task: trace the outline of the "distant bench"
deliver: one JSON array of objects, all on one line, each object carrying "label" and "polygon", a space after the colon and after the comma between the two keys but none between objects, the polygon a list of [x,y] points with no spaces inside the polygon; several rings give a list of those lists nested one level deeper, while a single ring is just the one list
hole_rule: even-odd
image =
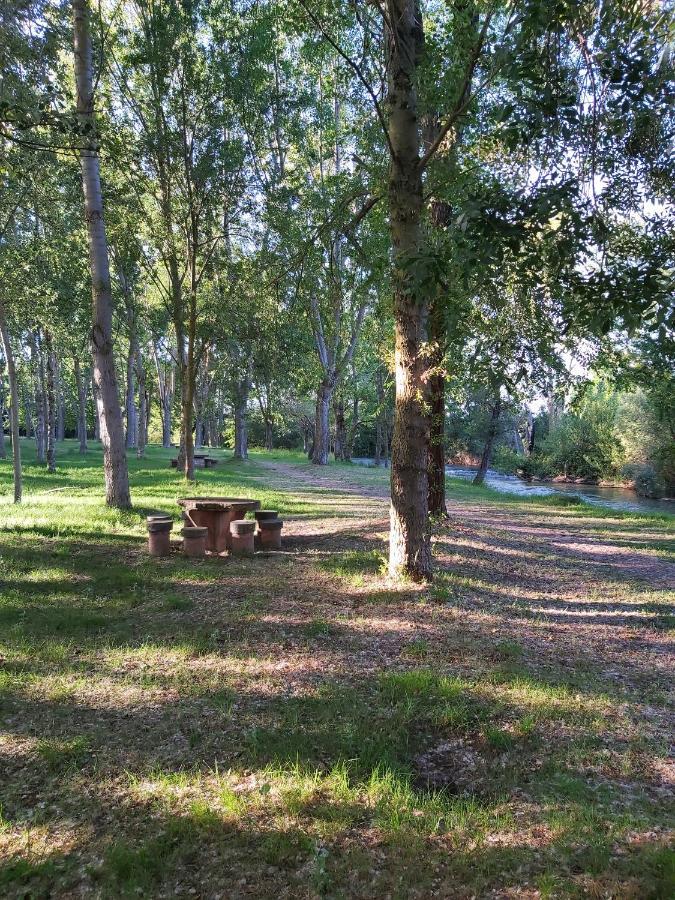
[{"label": "distant bench", "polygon": [[[204,454],[194,454],[194,464],[195,468],[210,468],[218,464],[218,460],[217,459]],[[175,459],[171,459],[170,464],[172,468],[178,468],[178,460],[176,457]]]}]

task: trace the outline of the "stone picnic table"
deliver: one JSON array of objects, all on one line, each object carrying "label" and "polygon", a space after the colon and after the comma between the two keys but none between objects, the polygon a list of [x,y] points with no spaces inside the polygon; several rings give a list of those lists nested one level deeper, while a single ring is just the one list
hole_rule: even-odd
[{"label": "stone picnic table", "polygon": [[[210,468],[218,464],[218,459],[202,453],[194,453],[194,464],[195,468]],[[178,468],[178,458],[174,458],[169,461],[172,468]]]},{"label": "stone picnic table", "polygon": [[260,509],[260,501],[244,498],[218,497],[189,497],[177,499],[177,503],[184,509],[188,524],[208,528],[207,550],[217,554],[230,548],[230,523],[235,520],[243,519],[248,511]]}]

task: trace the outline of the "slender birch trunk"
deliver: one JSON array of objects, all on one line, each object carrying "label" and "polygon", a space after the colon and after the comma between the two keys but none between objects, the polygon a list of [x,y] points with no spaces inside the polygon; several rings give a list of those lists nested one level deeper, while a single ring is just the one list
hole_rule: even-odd
[{"label": "slender birch trunk", "polygon": [[65,400],[61,368],[58,357],[54,354],[54,380],[55,402],[55,441],[63,441],[65,438],[65,421],[66,417]]},{"label": "slender birch trunk", "polygon": [[4,428],[5,404],[5,398],[4,385],[2,376],[2,372],[0,369],[0,459],[6,459],[6,452]]},{"label": "slender birch trunk", "polygon": [[92,402],[94,414],[93,418],[94,420],[94,425],[93,432],[95,441],[100,442],[101,438],[100,427],[100,421],[98,413],[99,399],[98,400],[99,394],[98,389],[94,377],[93,369],[91,375],[91,382]]},{"label": "slender birch trunk", "polygon": [[164,448],[169,448],[171,445],[171,399],[168,395],[161,398],[162,428],[162,444]]},{"label": "slender birch trunk", "polygon": [[24,411],[25,427],[25,436],[29,439],[34,437],[34,427],[32,417],[32,409],[30,392],[27,390],[23,390],[21,399]]},{"label": "slender birch trunk", "polygon": [[250,388],[250,382],[247,375],[237,383],[235,394],[234,423],[235,430],[234,443],[234,458],[244,460],[248,459],[248,434],[247,411]]},{"label": "slender birch trunk", "polygon": [[88,451],[87,442],[87,425],[86,404],[87,398],[85,385],[82,376],[79,358],[75,357],[74,362],[74,374],[78,403],[77,428],[79,443],[79,453],[84,454]]},{"label": "slender birch trunk", "polygon": [[8,375],[10,395],[10,431],[12,443],[14,491],[14,503],[20,503],[22,496],[22,473],[19,428],[19,394],[14,357],[9,337],[4,302],[0,297],[0,337],[2,341]]},{"label": "slender birch trunk", "polygon": [[45,450],[46,444],[45,383],[44,367],[41,350],[38,345],[38,336],[36,332],[29,331],[29,340],[32,376],[36,409],[35,441],[36,449],[36,459],[38,463],[46,463],[46,458]]},{"label": "slender birch trunk", "polygon": [[126,428],[125,443],[126,449],[131,449],[137,447],[137,429],[138,425],[137,421],[136,404],[136,380],[135,376],[136,360],[136,354],[135,337],[131,335],[127,357],[126,376],[125,408],[126,410]]},{"label": "slender birch trunk", "polygon": [[143,458],[147,444],[148,422],[148,396],[146,382],[146,376],[142,352],[137,344],[135,358],[135,371],[138,394],[137,430],[136,439],[136,454],[138,459]]},{"label": "slender birch trunk", "polygon": [[56,373],[56,363],[51,332],[46,329],[44,339],[46,359],[47,391],[46,389],[47,414],[46,456],[48,472],[54,473],[56,468],[55,459],[55,451],[57,416]]},{"label": "slender birch trunk", "polygon": [[416,285],[410,261],[418,257],[422,242],[421,221],[423,198],[416,82],[419,59],[423,42],[423,25],[417,2],[413,0],[388,0],[388,23],[395,23],[396,35],[387,27],[387,77],[391,157],[389,177],[389,213],[393,250],[396,403],[391,452],[391,494],[389,572],[392,577],[406,576],[417,581],[430,580],[432,569],[428,505],[428,413],[427,362],[421,352],[427,340],[428,299]]},{"label": "slender birch trunk", "polygon": [[74,62],[78,118],[83,128],[85,139],[92,145],[92,149],[83,150],[80,154],[92,284],[93,318],[92,339],[94,378],[99,393],[98,406],[100,429],[103,448],[106,501],[111,507],[127,508],[131,505],[122,416],[119,399],[113,351],[112,326],[112,299],[107,242],[103,212],[98,151],[94,147],[96,138],[95,133],[94,98],[92,63],[92,49],[89,25],[89,10],[87,0],[72,0],[74,30]]}]

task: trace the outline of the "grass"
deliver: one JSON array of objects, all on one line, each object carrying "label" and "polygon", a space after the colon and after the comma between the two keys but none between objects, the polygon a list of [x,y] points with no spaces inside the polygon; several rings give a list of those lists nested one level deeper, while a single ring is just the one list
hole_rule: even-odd
[{"label": "grass", "polygon": [[[672,541],[672,520],[512,498],[458,481],[448,484],[454,521],[435,530],[439,577],[430,589],[388,583],[381,534],[386,528],[385,505],[343,493],[340,486],[384,486],[389,473],[352,466],[330,466],[325,485],[305,481],[310,468],[298,453],[254,453],[248,463],[234,463],[225,452],[190,493],[252,495],[287,519],[286,553],[243,561],[148,559],[143,518],[151,511],[177,512],[175,498],[189,492],[168,465],[169,453],[153,446],[144,461],[130,460],[134,511],[113,513],[102,502],[101,455],[97,448],[82,458],[70,442],[58,447],[59,470],[49,477],[24,446],[26,503],[12,505],[9,462],[0,462],[0,755],[0,892],[4,897],[229,895],[333,897],[506,896],[537,890],[542,897],[672,897],[675,876],[669,845],[674,819],[661,779],[668,759],[667,677],[659,667],[672,614],[670,591],[656,581]],[[537,537],[555,522],[584,547],[611,547],[600,559]],[[280,479],[269,463],[283,464],[304,477]],[[329,517],[333,533],[315,529]],[[627,571],[626,560],[649,568]]]}]

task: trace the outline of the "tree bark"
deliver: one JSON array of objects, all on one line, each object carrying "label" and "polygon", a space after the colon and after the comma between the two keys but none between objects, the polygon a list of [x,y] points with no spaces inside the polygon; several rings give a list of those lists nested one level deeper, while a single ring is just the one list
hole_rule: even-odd
[{"label": "tree bark", "polygon": [[10,343],[4,304],[0,297],[0,331],[7,368],[10,394],[10,431],[12,443],[13,461],[14,503],[22,502],[22,473],[19,428],[19,394],[16,371],[13,353]]},{"label": "tree bark", "polygon": [[58,356],[54,355],[54,381],[55,403],[55,440],[62,442],[65,438],[65,427],[66,413],[65,398],[63,386],[63,380],[61,376],[61,369]]},{"label": "tree bark", "polygon": [[[395,376],[396,392],[394,425],[391,450],[391,493],[389,571],[391,577],[408,577],[416,581],[430,580],[432,572],[431,547],[428,511],[428,462],[429,448],[427,365],[422,350],[427,340],[428,302],[424,293],[416,284],[416,276],[412,266],[421,248],[421,216],[423,198],[416,82],[423,37],[422,19],[416,0],[390,0],[387,4],[387,78],[391,156],[389,176],[389,215],[393,249],[393,272],[395,340]],[[392,22],[396,30],[395,36],[389,30]]]},{"label": "tree bark", "polygon": [[126,375],[125,407],[126,411],[126,426],[125,445],[127,450],[137,447],[137,436],[138,424],[136,406],[136,357],[137,351],[135,335],[134,336],[133,331],[129,341],[129,347],[127,356]]},{"label": "tree bark", "polygon": [[131,505],[122,416],[119,399],[113,351],[112,324],[112,299],[107,242],[103,212],[98,151],[95,147],[95,125],[93,88],[92,49],[89,25],[89,10],[87,0],[72,0],[74,41],[74,62],[78,117],[91,148],[80,152],[80,156],[92,284],[93,321],[91,334],[93,355],[94,379],[99,392],[98,407],[100,430],[103,447],[106,500],[108,505],[119,508],[127,508]]},{"label": "tree bark", "polygon": [[29,331],[29,340],[36,409],[35,441],[36,449],[36,459],[38,463],[46,463],[46,405],[46,398],[44,367],[41,350],[38,344],[37,332]]},{"label": "tree bark", "polygon": [[0,459],[6,459],[6,452],[4,428],[5,404],[5,399],[4,384],[1,369],[0,372]]},{"label": "tree bark", "polygon": [[247,376],[237,383],[235,394],[234,423],[234,458],[243,460],[248,459],[248,444],[247,411],[250,387],[250,382]]},{"label": "tree bark", "polygon": [[352,460],[353,450],[360,423],[359,420],[359,410],[360,400],[358,391],[358,387],[355,381],[355,391],[353,403],[352,417],[352,421],[346,432],[346,437],[343,452],[343,460],[347,462]]},{"label": "tree bark", "polygon": [[338,397],[333,404],[334,410],[335,427],[334,448],[333,447],[335,460],[343,461],[345,458],[346,445],[347,441],[344,405],[344,401],[342,397]]},{"label": "tree bark", "polygon": [[536,444],[536,420],[532,417],[527,449],[528,455],[532,455],[534,452]]},{"label": "tree bark", "polygon": [[161,398],[162,432],[162,444],[164,448],[169,448],[171,445],[171,404],[172,406],[171,397],[167,395]]},{"label": "tree bark", "polygon": [[27,390],[22,390],[22,399],[24,412],[25,426],[25,434],[26,438],[30,438],[34,437],[34,427],[32,419],[32,409],[30,392]]},{"label": "tree bark", "polygon": [[54,353],[51,332],[46,329],[45,334],[46,370],[47,374],[47,389],[46,393],[47,403],[47,423],[46,450],[47,468],[50,473],[54,473],[56,468],[55,459],[56,426],[57,412],[56,377],[56,361]]},{"label": "tree bark", "polygon": [[74,374],[78,403],[77,428],[79,443],[79,453],[84,454],[88,451],[87,442],[87,410],[86,405],[87,397],[85,384],[82,375],[79,357],[74,357]]},{"label": "tree bark", "polygon": [[99,394],[94,378],[93,370],[92,368],[91,377],[92,403],[94,414],[94,429],[93,427],[94,440],[100,442],[101,438],[100,431],[100,421],[98,413],[98,408],[99,402],[98,398]]},{"label": "tree bark", "polygon": [[334,385],[329,379],[324,379],[319,386],[317,393],[315,413],[314,436],[311,458],[312,463],[316,465],[326,465],[329,460],[330,445],[329,412]]},{"label": "tree bark", "polygon": [[162,423],[162,446],[168,449],[171,445],[171,417],[174,392],[174,377],[175,371],[172,365],[168,367],[160,358],[157,343],[153,340],[152,347],[157,377],[158,396]]},{"label": "tree bark", "polygon": [[139,459],[144,457],[147,442],[148,424],[148,399],[146,383],[146,376],[142,352],[137,342],[135,357],[135,371],[138,394],[138,408],[137,423],[136,446],[136,454]]},{"label": "tree bark", "polygon": [[493,406],[488,432],[479,467],[473,481],[473,485],[479,485],[483,483],[491,458],[494,442],[497,436],[499,427],[499,421],[502,405],[500,396],[498,396]]}]

